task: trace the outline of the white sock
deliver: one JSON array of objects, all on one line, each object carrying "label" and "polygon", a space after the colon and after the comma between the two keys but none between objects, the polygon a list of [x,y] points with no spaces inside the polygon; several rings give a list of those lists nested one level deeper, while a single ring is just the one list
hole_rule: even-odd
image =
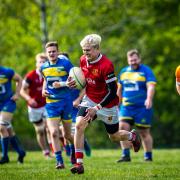
[{"label": "white sock", "polygon": [[129,134],[128,140],[131,141],[132,139],[132,133],[130,131]]}]

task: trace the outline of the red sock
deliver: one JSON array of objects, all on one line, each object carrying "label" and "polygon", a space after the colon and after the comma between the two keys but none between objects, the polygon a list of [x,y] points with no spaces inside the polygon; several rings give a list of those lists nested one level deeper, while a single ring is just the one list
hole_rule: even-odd
[{"label": "red sock", "polygon": [[54,149],[53,148],[52,143],[50,143],[49,146],[52,152],[53,153],[54,153]]},{"label": "red sock", "polygon": [[75,152],[75,155],[76,159],[83,159],[83,152]]}]

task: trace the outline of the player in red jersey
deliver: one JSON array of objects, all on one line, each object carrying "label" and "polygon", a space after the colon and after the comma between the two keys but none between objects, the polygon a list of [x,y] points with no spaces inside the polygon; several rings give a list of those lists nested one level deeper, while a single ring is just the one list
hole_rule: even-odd
[{"label": "player in red jersey", "polygon": [[[84,173],[83,158],[84,131],[91,121],[95,119],[102,120],[105,126],[107,132],[109,136],[112,141],[123,141],[127,140],[131,141],[135,152],[139,151],[140,147],[140,143],[139,136],[136,131],[129,132],[124,130],[119,131],[118,110],[118,105],[119,101],[116,94],[117,88],[116,78],[114,72],[114,68],[112,63],[106,56],[101,54],[100,47],[101,37],[96,34],[91,34],[84,37],[84,38],[80,43],[84,55],[80,59],[80,66],[85,76],[86,80],[85,95],[82,101],[76,120],[75,143],[75,150],[77,162],[74,167],[71,168],[71,172],[80,174]],[[67,85],[72,88],[76,87],[75,81],[71,78],[68,79]]]},{"label": "player in red jersey", "polygon": [[21,96],[27,101],[28,109],[28,113],[30,122],[32,122],[35,129],[36,133],[37,140],[39,145],[42,150],[45,157],[50,157],[50,154],[49,149],[47,145],[47,141],[46,138],[47,138],[49,143],[50,139],[50,138],[48,130],[46,124],[46,115],[45,106],[46,102],[44,97],[42,97],[43,78],[39,70],[41,66],[47,59],[47,58],[44,53],[40,53],[36,55],[36,70],[32,70],[31,72],[27,73],[23,81],[23,83],[21,91]]}]

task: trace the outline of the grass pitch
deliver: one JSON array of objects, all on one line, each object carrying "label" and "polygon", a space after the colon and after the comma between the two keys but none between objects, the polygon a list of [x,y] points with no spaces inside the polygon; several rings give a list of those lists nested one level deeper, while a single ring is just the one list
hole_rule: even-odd
[{"label": "grass pitch", "polygon": [[85,167],[85,173],[81,175],[73,175],[69,170],[71,166],[68,158],[63,151],[63,154],[66,168],[62,170],[55,170],[55,159],[48,160],[44,158],[41,152],[27,152],[24,164],[17,164],[16,160],[17,158],[17,154],[13,152],[9,152],[10,163],[4,165],[0,165],[0,179],[3,180],[54,180],[61,180],[65,179],[74,180],[78,179],[79,180],[124,180],[137,179],[135,180],[144,179],[142,180],[150,179],[173,180],[180,179],[180,149],[158,150],[154,150],[154,162],[143,162],[143,151],[136,153],[131,152],[132,162],[120,163],[116,163],[116,161],[120,156],[120,150],[112,150],[92,150],[92,157],[85,157],[84,161]]}]

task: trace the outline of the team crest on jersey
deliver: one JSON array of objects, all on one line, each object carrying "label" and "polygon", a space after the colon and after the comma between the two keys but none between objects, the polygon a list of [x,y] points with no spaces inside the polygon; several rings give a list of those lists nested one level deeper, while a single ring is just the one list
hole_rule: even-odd
[{"label": "team crest on jersey", "polygon": [[111,116],[109,116],[108,119],[108,121],[112,121],[113,117]]},{"label": "team crest on jersey", "polygon": [[99,75],[98,74],[98,69],[92,69],[92,74],[95,76]]}]

